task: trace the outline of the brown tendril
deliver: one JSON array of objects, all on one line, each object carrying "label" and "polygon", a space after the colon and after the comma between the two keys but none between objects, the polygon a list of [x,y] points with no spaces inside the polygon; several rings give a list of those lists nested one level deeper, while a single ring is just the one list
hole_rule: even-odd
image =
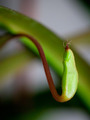
[{"label": "brown tendril", "polygon": [[[65,102],[65,101],[63,96],[58,94],[53,81],[49,68],[45,55],[43,50],[41,46],[37,40],[31,36],[26,34],[20,33],[22,34],[16,34],[11,36],[7,41],[8,41],[15,38],[20,37],[26,37],[34,43],[38,50],[41,57],[45,72],[49,86],[51,92],[54,99],[59,102]],[[66,49],[68,49],[69,48],[67,43],[65,50]]]}]

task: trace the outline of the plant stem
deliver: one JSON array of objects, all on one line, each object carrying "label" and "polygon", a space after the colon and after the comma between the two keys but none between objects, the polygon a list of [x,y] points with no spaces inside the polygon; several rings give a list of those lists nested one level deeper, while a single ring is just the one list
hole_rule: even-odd
[{"label": "plant stem", "polygon": [[[37,40],[34,40],[36,39],[31,36],[23,33],[19,33],[21,34],[16,34],[11,36],[7,41],[11,40],[12,39],[19,37],[26,37],[30,39],[28,40],[30,40],[34,43],[38,50],[41,57],[45,72],[49,86],[51,92],[54,99],[59,102],[65,102],[66,100],[65,101],[63,96],[58,94],[53,81],[49,68],[45,55],[43,50],[41,46]],[[1,46],[0,45],[1,49],[6,42]]]}]

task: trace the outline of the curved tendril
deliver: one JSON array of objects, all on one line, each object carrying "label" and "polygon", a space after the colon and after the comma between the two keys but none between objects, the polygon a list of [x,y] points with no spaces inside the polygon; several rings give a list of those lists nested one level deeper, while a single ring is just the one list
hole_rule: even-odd
[{"label": "curved tendril", "polygon": [[[17,34],[12,36],[9,40],[10,40],[17,37],[26,37],[30,39],[28,40],[30,40],[34,43],[38,50],[41,57],[45,72],[49,86],[51,93],[54,99],[59,102],[64,102],[69,100],[70,99],[66,99],[65,96],[61,95],[58,94],[53,81],[49,68],[45,55],[43,50],[41,46],[37,40],[31,36],[26,34],[20,33],[22,34]],[[65,50],[69,49],[68,44],[67,44],[65,49],[67,49]]]}]

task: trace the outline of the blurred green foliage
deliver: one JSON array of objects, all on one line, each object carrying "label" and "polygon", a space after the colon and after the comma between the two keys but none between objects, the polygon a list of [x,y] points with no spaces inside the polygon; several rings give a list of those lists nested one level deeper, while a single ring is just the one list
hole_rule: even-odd
[{"label": "blurred green foliage", "polygon": [[[12,10],[8,9],[9,8],[0,7],[0,21],[1,25],[5,27],[10,33],[11,34],[21,33],[25,33],[32,36],[33,37],[38,40],[38,41],[41,45],[44,51],[48,62],[57,73],[60,77],[62,77],[63,71],[63,63],[62,65],[63,59],[63,55],[64,51],[63,42],[61,38],[59,37],[54,33],[41,24],[36,21],[21,14]],[[77,94],[81,99],[88,110],[90,110],[90,96],[89,87],[90,83],[89,79],[90,73],[90,67],[78,54],[73,47],[73,44],[71,49],[72,49],[75,55],[75,58],[78,71],[79,75],[79,84],[77,92]],[[33,43],[26,38],[22,37],[24,38],[21,38],[21,42],[29,49],[27,50],[32,50],[33,52],[39,56],[37,49]],[[19,55],[20,59],[17,57],[20,61],[24,59],[27,56],[23,56],[26,54],[24,54],[20,56]],[[68,103],[64,103],[63,105],[70,105],[69,102]],[[8,61],[6,60],[5,64],[9,64],[9,60]],[[10,59],[10,61],[14,62],[13,59]],[[50,101],[52,104],[53,99]],[[60,105],[62,104],[57,103],[54,103]],[[4,44],[0,42],[0,45]],[[1,67],[3,65],[0,65],[0,69]],[[77,100],[75,104],[78,103]],[[10,69],[14,69],[14,66],[13,68]],[[47,99],[49,97],[48,95]],[[47,101],[46,104],[48,103]],[[38,111],[37,109],[36,111]],[[90,39],[90,36],[89,37]],[[6,39],[7,41],[7,38]],[[4,65],[4,62],[3,63]],[[4,75],[4,72],[3,73]],[[44,101],[45,103],[45,100]],[[53,104],[52,105],[53,107]],[[34,115],[33,116],[34,118]]]}]

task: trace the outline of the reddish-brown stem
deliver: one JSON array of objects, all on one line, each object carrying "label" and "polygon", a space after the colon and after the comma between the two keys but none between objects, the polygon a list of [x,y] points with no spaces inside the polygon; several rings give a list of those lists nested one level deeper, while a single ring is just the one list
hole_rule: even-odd
[{"label": "reddish-brown stem", "polygon": [[[37,40],[34,40],[36,39],[31,36],[26,34],[15,34],[17,35],[13,35],[9,40],[17,37],[26,37],[30,39],[28,40],[30,40],[34,43],[38,50],[41,57],[45,72],[49,86],[50,90],[52,94],[52,95],[56,101],[60,102],[64,102],[65,101],[63,96],[62,95],[60,96],[57,92],[52,78],[49,68],[48,63],[47,63],[45,55],[41,46]],[[68,47],[65,48],[68,49]]]}]

